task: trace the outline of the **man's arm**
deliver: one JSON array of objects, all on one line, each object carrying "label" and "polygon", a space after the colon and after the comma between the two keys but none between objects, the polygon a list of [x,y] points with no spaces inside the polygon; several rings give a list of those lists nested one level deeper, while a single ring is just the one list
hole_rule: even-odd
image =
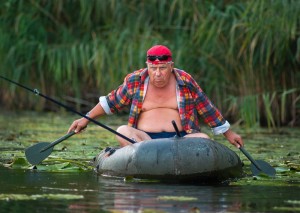
[{"label": "man's arm", "polygon": [[195,80],[191,78],[191,82],[195,85],[194,88],[197,88],[196,93],[199,98],[200,99],[195,99],[199,101],[197,105],[199,114],[200,114],[204,117],[204,121],[210,126],[211,126],[214,133],[215,134],[222,134],[226,137],[229,142],[238,148],[239,148],[244,145],[241,136],[234,132],[230,129],[230,124],[225,119],[221,113],[214,105],[202,90]]},{"label": "man's arm", "polygon": [[238,148],[242,147],[243,146],[244,146],[243,140],[242,140],[241,136],[234,132],[230,129],[229,129],[224,133],[223,134],[227,139],[230,143]]},{"label": "man's arm", "polygon": [[[82,118],[75,120],[70,127],[68,131],[68,133],[72,131],[75,131],[75,133],[79,133],[80,132],[88,125],[89,121],[89,120],[85,118]],[[87,115],[89,117],[93,119],[95,119],[101,116],[106,114],[102,106],[101,106],[99,102]]]}]

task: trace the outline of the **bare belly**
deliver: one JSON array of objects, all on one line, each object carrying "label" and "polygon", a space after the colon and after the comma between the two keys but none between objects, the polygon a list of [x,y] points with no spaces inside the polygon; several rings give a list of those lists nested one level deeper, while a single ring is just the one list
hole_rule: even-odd
[{"label": "bare belly", "polygon": [[138,129],[148,132],[164,132],[162,131],[169,132],[175,132],[175,130],[172,124],[173,119],[176,123],[178,127],[179,131],[182,131],[182,127],[178,110],[167,108],[156,108],[148,111],[145,111],[141,113],[138,121],[138,126],[137,124]]}]

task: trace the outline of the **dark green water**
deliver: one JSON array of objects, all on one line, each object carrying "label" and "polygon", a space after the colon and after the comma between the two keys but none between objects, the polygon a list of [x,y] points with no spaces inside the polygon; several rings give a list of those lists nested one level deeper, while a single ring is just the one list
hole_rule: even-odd
[{"label": "dark green water", "polygon": [[[224,144],[236,152],[245,164],[244,170],[246,176],[225,186],[208,186],[152,183],[125,181],[121,179],[106,178],[97,176],[90,170],[85,172],[81,172],[82,165],[89,161],[104,147],[116,145],[115,135],[94,125],[89,126],[83,134],[76,135],[56,146],[50,157],[38,166],[38,171],[32,171],[24,158],[24,149],[39,142],[51,142],[64,135],[71,122],[78,117],[64,113],[6,112],[0,115],[0,212],[118,212],[239,212],[300,212],[300,128],[285,128],[273,132],[266,129],[244,129],[240,127],[235,127],[236,131],[242,135],[247,149],[255,159],[261,159],[272,165],[277,171],[276,178],[257,177],[253,178],[249,167],[250,162],[240,151],[233,147],[221,136],[212,136],[216,141]],[[115,130],[118,125],[126,123],[127,117],[114,116],[101,121]],[[20,162],[13,163],[10,169],[1,166],[10,163],[15,162],[14,159],[24,159]],[[211,130],[203,128],[208,134]]]},{"label": "dark green water", "polygon": [[[299,212],[299,203],[295,203],[295,199],[299,202],[300,188],[297,186],[263,186],[248,185],[238,186],[207,186],[153,183],[127,182],[120,179],[108,178],[96,176],[93,172],[69,173],[60,173],[34,172],[27,170],[13,170],[0,167],[0,176],[1,194],[19,194],[26,195],[63,194],[67,196],[59,199],[50,199],[44,198],[35,200],[31,199],[23,200],[12,199],[0,200],[0,206],[1,212],[42,212],[46,211],[61,212],[96,212],[116,210],[135,212],[202,212]],[[182,196],[186,198],[192,198],[189,200],[178,200],[165,199],[168,196]],[[66,199],[70,195],[78,195],[83,196],[79,199]]]}]

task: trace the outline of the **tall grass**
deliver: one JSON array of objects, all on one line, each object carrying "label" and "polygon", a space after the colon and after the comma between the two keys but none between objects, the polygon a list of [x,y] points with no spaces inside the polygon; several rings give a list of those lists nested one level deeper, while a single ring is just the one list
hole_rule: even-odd
[{"label": "tall grass", "polygon": [[[129,0],[111,1],[91,0],[87,1],[81,0],[48,1],[44,0],[3,0],[0,4],[0,73],[12,79],[33,87],[37,87],[44,93],[65,101],[81,110],[85,110],[97,101],[97,96],[105,94],[120,84],[127,73],[145,66],[145,52],[154,44],[165,44],[172,49],[176,67],[184,69],[193,75],[207,94],[232,122],[240,121],[248,127],[263,124],[273,128],[280,125],[299,125],[300,97],[299,87],[300,77],[299,71],[300,55],[300,2],[296,0],[285,1],[279,0],[218,1],[154,0]],[[35,109],[44,110],[57,108],[18,89],[1,81],[0,88],[0,101],[2,106],[9,108]]]}]

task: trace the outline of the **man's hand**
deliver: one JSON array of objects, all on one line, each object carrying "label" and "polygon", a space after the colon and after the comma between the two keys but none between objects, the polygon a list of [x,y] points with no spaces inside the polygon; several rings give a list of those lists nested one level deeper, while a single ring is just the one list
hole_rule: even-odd
[{"label": "man's hand", "polygon": [[72,131],[76,132],[74,133],[79,133],[84,129],[86,128],[89,122],[90,121],[84,118],[80,118],[82,119],[78,119],[73,122],[68,131],[68,133]]},{"label": "man's hand", "polygon": [[227,139],[230,143],[238,148],[239,148],[243,146],[244,146],[243,140],[242,140],[241,136],[237,134],[229,129],[230,130],[228,130],[223,134]]}]

